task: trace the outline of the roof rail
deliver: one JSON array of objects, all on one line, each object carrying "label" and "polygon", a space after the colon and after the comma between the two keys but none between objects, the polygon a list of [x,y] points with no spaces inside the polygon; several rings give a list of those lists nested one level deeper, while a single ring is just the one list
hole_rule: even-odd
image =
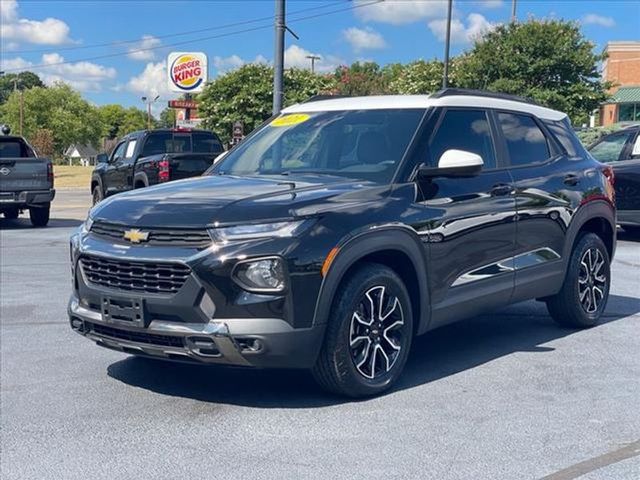
[{"label": "roof rail", "polygon": [[336,99],[341,98],[347,98],[350,96],[344,95],[340,95],[322,94],[318,94],[312,96],[305,100],[299,103],[306,103],[324,100]]},{"label": "roof rail", "polygon": [[508,100],[541,106],[540,104],[529,98],[508,94],[481,90],[457,88],[445,88],[434,93],[429,97],[434,98],[440,98],[450,96],[475,96]]}]

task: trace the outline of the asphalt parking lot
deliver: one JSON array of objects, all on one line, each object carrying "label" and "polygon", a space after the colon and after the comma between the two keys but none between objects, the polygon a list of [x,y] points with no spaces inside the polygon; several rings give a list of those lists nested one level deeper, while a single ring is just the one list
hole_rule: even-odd
[{"label": "asphalt parking lot", "polygon": [[563,330],[551,322],[542,303],[528,302],[440,329],[418,339],[398,388],[379,398],[353,402],[324,394],[304,371],[254,371],[171,364],[135,358],[100,348],[70,330],[65,311],[69,292],[68,236],[85,216],[90,199],[85,191],[60,191],[56,199],[49,228],[33,229],[26,217],[16,221],[0,220],[0,355],[1,474],[3,479],[192,478],[323,478],[518,479],[640,479],[640,240],[620,232],[613,272],[612,292],[603,324],[587,331]]}]

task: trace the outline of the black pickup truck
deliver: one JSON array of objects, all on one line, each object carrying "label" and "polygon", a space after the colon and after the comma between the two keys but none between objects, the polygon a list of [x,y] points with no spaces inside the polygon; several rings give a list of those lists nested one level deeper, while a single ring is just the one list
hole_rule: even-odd
[{"label": "black pickup truck", "polygon": [[185,130],[157,129],[130,133],[119,141],[110,156],[103,154],[98,156],[98,164],[92,173],[91,188],[94,205],[108,196],[133,189],[142,188],[160,183],[201,175],[211,166],[215,158],[224,151],[222,144],[217,135],[209,131],[201,130]]},{"label": "black pickup truck", "polygon": [[6,219],[17,219],[21,212],[28,210],[32,225],[36,227],[44,227],[49,223],[50,205],[55,195],[53,167],[50,159],[38,158],[34,149],[20,136],[11,136],[9,127],[3,124],[0,128],[0,211]]}]

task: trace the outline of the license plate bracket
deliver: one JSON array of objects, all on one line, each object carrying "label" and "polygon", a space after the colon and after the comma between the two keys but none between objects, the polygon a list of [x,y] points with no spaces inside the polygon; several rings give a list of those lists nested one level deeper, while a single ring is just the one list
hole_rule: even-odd
[{"label": "license plate bracket", "polygon": [[103,322],[120,324],[144,328],[145,324],[144,311],[144,301],[140,298],[126,298],[102,297],[101,304],[102,318]]}]

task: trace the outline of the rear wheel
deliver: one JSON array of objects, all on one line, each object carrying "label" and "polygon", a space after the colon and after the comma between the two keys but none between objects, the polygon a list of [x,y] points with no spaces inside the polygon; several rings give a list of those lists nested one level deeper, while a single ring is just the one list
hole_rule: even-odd
[{"label": "rear wheel", "polygon": [[38,227],[44,227],[48,224],[50,216],[50,203],[44,204],[46,205],[35,207],[29,207],[30,220],[33,226]]},{"label": "rear wheel", "polygon": [[597,324],[605,308],[608,299],[610,284],[610,261],[608,252],[600,237],[592,233],[587,233],[581,237],[574,248],[570,258],[564,283],[560,292],[556,295],[547,299],[547,307],[554,320],[563,326],[579,328],[591,327]]},{"label": "rear wheel", "polygon": [[92,199],[93,205],[95,205],[101,201],[102,201],[104,197],[103,194],[101,187],[97,185],[93,188],[92,195]]},{"label": "rear wheel", "polygon": [[405,286],[399,276],[392,270],[382,265],[368,264],[358,269],[341,287],[334,302],[323,346],[313,372],[316,381],[326,390],[351,397],[364,397],[378,394],[390,388],[399,377],[406,362],[411,344],[413,329],[411,302]]},{"label": "rear wheel", "polygon": [[13,209],[5,210],[3,213],[5,218],[8,219],[17,219],[19,215],[19,210],[16,208],[11,208]]}]

